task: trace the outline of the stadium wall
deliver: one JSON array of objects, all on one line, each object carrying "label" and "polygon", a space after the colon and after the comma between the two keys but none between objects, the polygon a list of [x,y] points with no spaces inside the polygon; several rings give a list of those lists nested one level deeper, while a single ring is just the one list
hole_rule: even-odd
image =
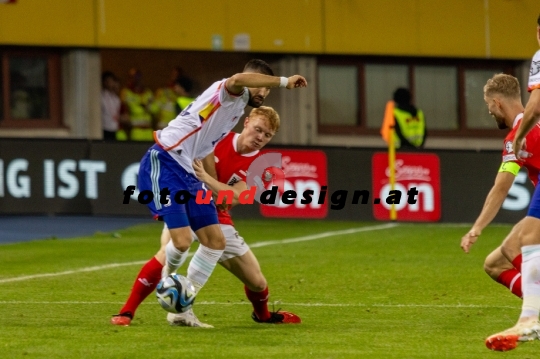
[{"label": "stadium wall", "polygon": [[[129,185],[135,185],[139,161],[149,147],[149,143],[109,143],[80,140],[0,139],[0,215],[33,214],[47,215],[68,214],[134,216],[149,216],[146,206],[133,199],[130,204],[123,204],[123,191]],[[485,198],[493,183],[500,161],[500,151],[439,151],[431,152],[439,156],[440,166],[441,208],[441,222],[471,222],[479,214]],[[327,161],[328,194],[336,190],[372,190],[372,157],[379,149],[359,149],[274,146],[270,149],[280,152],[286,149],[301,150],[317,150],[325,153]],[[509,204],[499,212],[495,222],[514,223],[524,216],[533,189],[523,172],[517,178],[508,198]],[[374,220],[373,205],[369,204],[352,205],[350,199],[342,210],[328,209],[325,219],[366,221]],[[234,211],[235,218],[261,218],[259,204],[236,207]]]},{"label": "stadium wall", "polygon": [[534,20],[538,13],[538,0],[507,1],[499,0],[463,0],[443,1],[421,0],[410,1],[390,0],[369,1],[333,0],[307,0],[303,1],[273,0],[262,3],[245,0],[205,1],[191,1],[163,0],[158,2],[117,0],[22,0],[9,4],[2,4],[0,10],[0,45],[47,46],[189,50],[248,51],[256,52],[377,55],[528,59],[536,49]]}]

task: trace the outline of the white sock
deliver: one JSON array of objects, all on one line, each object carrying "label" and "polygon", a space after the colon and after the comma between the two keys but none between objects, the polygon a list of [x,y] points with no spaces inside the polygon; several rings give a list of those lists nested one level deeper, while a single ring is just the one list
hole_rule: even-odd
[{"label": "white sock", "polygon": [[540,310],[540,244],[535,245],[530,245],[521,247],[523,257],[522,266],[522,279],[523,299],[522,310],[520,318],[529,317],[533,317],[538,318]]},{"label": "white sock", "polygon": [[171,239],[166,246],[166,265],[168,273],[173,273],[184,263],[187,258],[189,251],[189,249],[184,252],[177,249],[174,245]]},{"label": "white sock", "polygon": [[217,250],[206,247],[201,244],[194,255],[190,262],[187,273],[187,278],[194,284],[197,294],[205,284],[212,273],[216,265],[224,250]]}]

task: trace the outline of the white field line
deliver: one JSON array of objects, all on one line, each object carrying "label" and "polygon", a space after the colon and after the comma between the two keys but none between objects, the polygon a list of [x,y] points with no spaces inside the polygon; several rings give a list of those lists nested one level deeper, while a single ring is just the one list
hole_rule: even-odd
[{"label": "white field line", "polygon": [[[385,308],[445,308],[454,309],[458,308],[469,309],[495,308],[512,309],[519,308],[512,306],[494,306],[486,305],[464,304],[388,304],[342,303],[288,303],[277,301],[276,300],[275,305],[295,306],[304,307],[357,307],[374,308],[378,307]],[[16,305],[39,304],[48,305],[52,304],[61,305],[121,305],[125,302],[99,301],[0,301],[0,305]],[[202,305],[234,306],[239,305],[251,305],[251,302],[238,302],[234,303],[228,302],[202,301],[196,303],[197,306]],[[142,305],[155,305],[155,303],[143,302]]]},{"label": "white field line", "polygon": [[[260,242],[256,242],[250,245],[251,248],[256,248],[279,244],[284,244],[300,242],[330,237],[334,236],[351,234],[355,233],[379,230],[392,228],[398,225],[394,223],[388,223],[386,224],[354,228],[345,230],[331,231],[318,234],[286,239]],[[0,284],[4,283],[21,281],[49,277],[54,277],[79,273],[96,271],[113,268],[136,265],[142,265],[148,261],[134,261],[136,262],[115,263],[104,265],[77,269],[61,272],[40,274],[0,279]]]},{"label": "white field line", "polygon": [[[412,223],[408,222],[409,223],[400,223],[400,226],[407,227],[417,227],[415,228],[421,227],[434,228],[432,227],[441,228],[451,228],[472,227],[474,223],[424,223],[420,222],[416,223]],[[493,223],[488,226],[491,227],[510,227],[514,225],[510,223],[504,224],[506,223]]]},{"label": "white field line", "polygon": [[299,237],[288,239],[259,242],[257,242],[249,245],[251,248],[255,248],[278,244],[284,244],[300,242],[307,241],[340,235],[344,235],[362,232],[370,231],[387,229],[392,228],[398,225],[394,223],[387,223],[387,224],[365,227],[354,228],[345,230],[333,231],[325,232],[318,234]]},{"label": "white field line", "polygon": [[137,262],[115,263],[106,265],[90,267],[83,268],[61,272],[51,273],[47,273],[32,275],[9,278],[4,279],[0,280],[0,283],[4,283],[28,280],[49,277],[53,277],[73,274],[85,272],[90,272],[95,271],[112,268],[134,265],[141,265],[147,262],[145,261],[135,261]]}]

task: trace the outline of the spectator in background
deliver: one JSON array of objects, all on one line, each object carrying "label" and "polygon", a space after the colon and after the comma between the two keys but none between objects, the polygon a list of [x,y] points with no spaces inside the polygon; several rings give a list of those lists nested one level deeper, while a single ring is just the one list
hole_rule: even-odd
[{"label": "spectator in background", "polygon": [[142,81],[142,73],[139,69],[131,68],[128,74],[128,82],[126,87],[122,89],[121,95],[121,99],[123,107],[123,113],[129,115],[129,126],[124,126],[118,131],[116,136],[118,140],[153,141],[153,132],[157,127],[157,118],[159,110],[159,104],[154,101],[153,93],[150,89],[143,86]]},{"label": "spectator in background", "polygon": [[103,139],[108,141],[112,140],[116,140],[116,132],[118,131],[119,127],[121,104],[120,98],[118,94],[120,86],[118,79],[113,73],[109,71],[102,72],[101,110],[101,116],[103,132]]},{"label": "spectator in background", "polygon": [[193,102],[194,98],[190,96],[193,86],[193,82],[189,78],[184,76],[180,76],[175,80],[174,87],[175,94],[177,95],[176,106],[175,110],[177,114],[178,114],[185,110],[190,103]]},{"label": "spectator in background", "polygon": [[394,141],[396,149],[411,150],[423,149],[427,133],[424,115],[422,110],[416,108],[411,102],[411,94],[409,90],[405,88],[398,88],[393,95],[393,103],[389,102],[386,107],[385,116],[381,133],[384,139],[388,142],[389,127],[394,125]]},{"label": "spectator in background", "polygon": [[176,108],[177,100],[178,96],[175,90],[175,83],[178,77],[182,75],[182,69],[177,66],[172,69],[171,76],[169,82],[165,87],[157,89],[155,96],[156,101],[159,108],[158,119],[157,125],[158,129],[162,129],[167,126],[168,123],[177,116],[178,112]]},{"label": "spectator in background", "polygon": [[415,107],[411,102],[411,94],[408,89],[403,88],[399,88],[393,93],[394,109],[395,133],[398,139],[398,146],[395,148],[406,149],[422,149],[424,145],[426,136],[426,126],[423,111]]},{"label": "spectator in background", "polygon": [[32,105],[30,95],[26,89],[27,81],[25,77],[21,72],[15,71],[10,74],[11,86],[11,116],[15,119],[27,119],[32,118]]}]

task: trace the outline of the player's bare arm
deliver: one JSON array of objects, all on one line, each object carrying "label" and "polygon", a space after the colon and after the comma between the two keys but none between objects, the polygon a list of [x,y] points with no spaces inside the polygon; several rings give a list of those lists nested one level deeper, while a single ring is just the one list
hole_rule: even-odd
[{"label": "player's bare arm", "polygon": [[521,154],[520,151],[522,151],[524,147],[524,140],[526,136],[530,131],[538,122],[540,119],[540,89],[536,89],[531,92],[529,100],[525,108],[523,118],[517,131],[513,144],[513,150],[517,158],[521,158]]},{"label": "player's bare arm", "polygon": [[[241,94],[244,88],[244,87],[253,88],[260,88],[264,87],[271,88],[280,87],[281,83],[281,77],[267,75],[256,73],[238,73],[227,79],[225,85],[228,91],[233,94]],[[289,89],[301,87],[307,87],[307,82],[305,78],[299,75],[295,75],[287,78],[287,83],[285,87]]]},{"label": "player's bare arm", "polygon": [[537,37],[537,41],[540,46],[540,26],[537,26],[537,34],[536,32]]},{"label": "player's bare arm", "polygon": [[499,172],[496,177],[494,185],[488,194],[481,212],[470,231],[461,239],[461,247],[465,253],[469,253],[471,246],[476,242],[482,231],[494,218],[502,205],[515,178],[514,174],[510,172]]},{"label": "player's bare arm", "polygon": [[243,191],[247,189],[247,184],[243,181],[241,181],[232,186],[226,184],[218,181],[206,172],[201,160],[195,160],[193,163],[193,167],[196,175],[199,180],[203,182],[215,193],[222,191],[231,190],[234,194],[232,206],[238,204],[238,200],[239,196]]},{"label": "player's bare arm", "polygon": [[[218,177],[215,164],[215,156],[214,152],[212,152],[206,157],[202,159],[203,167],[206,172],[212,177],[218,181]],[[227,210],[228,206],[228,205],[224,204],[226,205],[216,203],[216,207],[221,210]],[[214,200],[215,201],[216,201],[218,196],[218,193],[214,190],[212,196]]]},{"label": "player's bare arm", "polygon": [[205,171],[212,177],[217,180],[218,176],[217,175],[215,164],[215,157],[214,152],[213,152],[209,154],[209,155],[202,159],[202,163]]}]

